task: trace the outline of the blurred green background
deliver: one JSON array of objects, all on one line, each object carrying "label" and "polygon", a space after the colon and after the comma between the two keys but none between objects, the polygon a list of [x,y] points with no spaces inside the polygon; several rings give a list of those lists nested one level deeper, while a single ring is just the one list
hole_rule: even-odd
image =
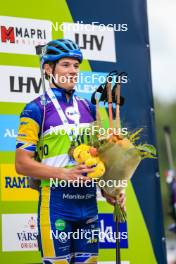
[{"label": "blurred green background", "polygon": [[156,128],[157,144],[159,155],[159,161],[161,180],[162,201],[163,205],[164,223],[167,237],[168,236],[172,236],[172,234],[166,230],[169,228],[167,226],[175,221],[169,216],[170,207],[169,209],[169,196],[168,185],[166,181],[165,171],[169,169],[168,156],[167,158],[166,146],[163,127],[166,125],[170,127],[171,129],[171,143],[174,162],[174,166],[176,163],[176,122],[175,118],[176,110],[176,100],[171,102],[166,102],[159,100],[156,98],[154,99],[155,109],[155,116]]}]

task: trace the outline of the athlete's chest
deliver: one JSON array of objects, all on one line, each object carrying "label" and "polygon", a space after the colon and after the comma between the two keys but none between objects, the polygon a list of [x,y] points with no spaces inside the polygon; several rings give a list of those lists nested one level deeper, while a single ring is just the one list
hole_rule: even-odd
[{"label": "athlete's chest", "polygon": [[76,107],[73,103],[69,103],[58,101],[59,104],[55,105],[54,105],[52,101],[49,101],[46,106],[44,129],[44,132],[52,127],[65,126],[66,126],[78,124],[84,124],[93,122],[93,118],[89,108],[84,104],[86,103],[81,100],[77,102]]}]

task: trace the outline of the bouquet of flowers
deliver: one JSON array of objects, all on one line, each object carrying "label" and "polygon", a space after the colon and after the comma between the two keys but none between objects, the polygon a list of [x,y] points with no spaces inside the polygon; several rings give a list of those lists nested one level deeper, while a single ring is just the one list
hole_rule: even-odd
[{"label": "bouquet of flowers", "polygon": [[[76,161],[81,163],[84,162],[88,166],[95,168],[94,172],[88,174],[89,177],[96,178],[98,182],[100,178],[104,180],[106,184],[109,179],[115,182],[125,181],[123,180],[129,181],[133,175],[136,169],[142,160],[146,158],[156,158],[156,150],[154,146],[147,144],[137,144],[137,142],[140,138],[140,134],[143,129],[139,129],[134,132],[129,132],[125,135],[119,132],[120,130],[120,112],[119,110],[121,97],[120,96],[120,84],[116,83],[113,89],[114,93],[114,99],[112,94],[111,83],[106,83],[103,91],[102,92],[106,91],[106,95],[107,96],[103,95],[105,100],[107,97],[108,105],[109,128],[105,129],[105,132],[102,136],[98,131],[103,128],[102,123],[100,116],[99,105],[99,101],[97,98],[95,99],[96,105],[96,109],[97,121],[91,125],[92,127],[96,125],[99,128],[95,134],[91,138],[87,145],[86,144],[82,144],[74,148],[73,152],[73,156]],[[105,186],[100,188],[105,192],[118,200],[118,196],[120,192],[124,190],[124,186],[120,185],[115,185],[110,187],[105,184]],[[126,215],[125,211],[120,208],[117,201],[115,208],[115,214],[121,222],[126,221]],[[116,103],[116,110],[115,127],[114,127],[112,107],[112,103],[114,100]]]}]

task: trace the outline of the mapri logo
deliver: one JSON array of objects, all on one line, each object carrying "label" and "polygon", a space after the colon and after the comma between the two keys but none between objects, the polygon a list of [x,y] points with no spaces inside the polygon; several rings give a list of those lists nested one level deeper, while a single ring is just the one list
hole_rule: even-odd
[{"label": "mapri logo", "polygon": [[35,46],[41,44],[39,45],[43,45],[45,44],[52,39],[52,24],[50,21],[42,20],[38,20],[23,18],[13,17],[9,17],[1,16],[0,19],[0,52],[8,53],[27,54],[35,54]]},{"label": "mapri logo", "polygon": [[[63,23],[64,37],[70,39],[71,39],[77,43],[81,49],[83,53],[84,58],[86,59],[100,61],[105,61],[116,62],[115,41],[114,35],[114,31],[112,30],[108,30],[110,29],[106,27],[105,26],[103,31],[97,26],[89,25],[85,24]],[[88,26],[89,30],[86,30]]]}]

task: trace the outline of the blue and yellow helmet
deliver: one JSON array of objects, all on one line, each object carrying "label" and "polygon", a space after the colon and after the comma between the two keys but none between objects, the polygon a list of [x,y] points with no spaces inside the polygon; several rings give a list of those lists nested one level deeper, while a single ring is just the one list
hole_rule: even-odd
[{"label": "blue and yellow helmet", "polygon": [[58,61],[59,59],[67,57],[70,58],[74,58],[78,60],[81,63],[83,59],[83,56],[81,51],[77,44],[72,41],[73,40],[65,39],[57,39],[59,40],[55,40],[51,41],[45,45],[42,49],[41,60],[42,67],[43,67],[45,63],[50,62]]}]

